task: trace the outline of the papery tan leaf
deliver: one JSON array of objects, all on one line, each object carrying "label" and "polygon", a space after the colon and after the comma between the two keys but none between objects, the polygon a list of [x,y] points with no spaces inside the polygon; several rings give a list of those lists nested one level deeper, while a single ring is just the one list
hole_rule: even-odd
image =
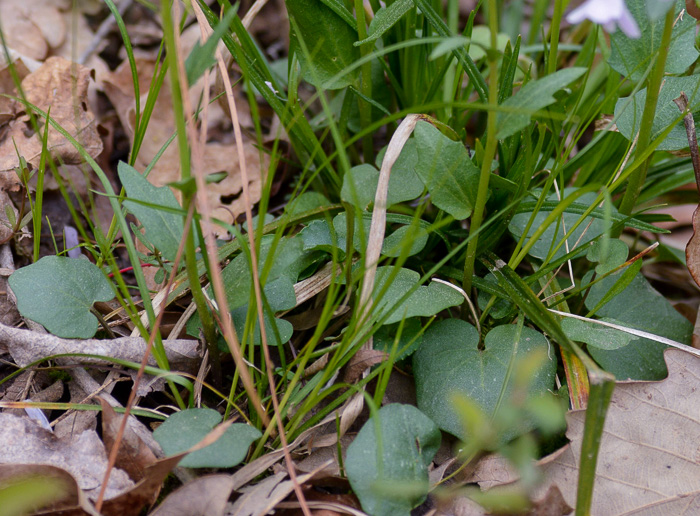
[{"label": "papery tan leaf", "polygon": [[[0,413],[0,464],[44,464],[59,467],[69,472],[75,479],[79,487],[90,497],[97,497],[107,464],[107,456],[102,442],[94,431],[86,431],[72,437],[60,439],[27,417],[19,417],[5,413]],[[108,497],[113,497],[134,485],[125,472],[115,468],[112,472],[106,493]]]},{"label": "papery tan leaf", "polygon": [[[76,139],[90,156],[95,157],[102,151],[103,145],[97,130],[94,116],[88,108],[87,99],[87,91],[91,73],[89,69],[59,57],[51,57],[37,70],[26,77],[21,83],[28,102],[45,112],[50,111],[51,118]],[[0,143],[0,172],[11,171],[19,165],[17,150],[24,159],[35,167],[39,165],[42,145],[41,139],[34,131],[28,115],[23,115],[11,121]],[[48,148],[53,156],[68,164],[77,164],[83,161],[79,151],[53,127],[49,129]],[[42,119],[38,123],[43,126]]]},{"label": "papery tan leaf", "polygon": [[[611,516],[625,514],[646,515],[700,514],[700,390],[697,385],[700,374],[700,358],[680,350],[669,348],[664,353],[669,372],[668,378],[658,382],[618,382],[612,396],[601,441],[591,515]],[[575,507],[582,438],[585,420],[585,410],[570,412],[567,416],[569,445],[540,461],[544,482],[534,497],[535,503],[547,496],[552,486],[558,489],[567,505]],[[515,473],[502,458],[495,457],[477,467],[474,479],[483,488],[495,487],[515,480]]]},{"label": "papery tan leaf", "polygon": [[195,514],[199,516],[219,516],[223,514],[232,489],[232,480],[230,475],[211,475],[195,479],[170,494],[149,516],[190,516]]},{"label": "papery tan leaf", "polygon": [[360,378],[365,370],[388,359],[389,354],[381,350],[367,349],[361,349],[353,355],[345,369],[343,380],[346,383],[353,383]]},{"label": "papery tan leaf", "polygon": [[50,0],[0,0],[0,20],[5,40],[7,46],[33,59],[42,60],[46,57],[50,49],[61,45],[66,37],[66,28],[59,8],[61,3]]},{"label": "papery tan leaf", "polygon": [[[131,479],[137,482],[144,478],[146,468],[157,461],[153,453],[128,425],[124,428],[124,433],[120,442],[115,466],[127,472]],[[111,453],[124,415],[118,415],[110,405],[103,399],[99,398],[102,409],[102,425],[103,431],[102,435],[107,453]]]}]

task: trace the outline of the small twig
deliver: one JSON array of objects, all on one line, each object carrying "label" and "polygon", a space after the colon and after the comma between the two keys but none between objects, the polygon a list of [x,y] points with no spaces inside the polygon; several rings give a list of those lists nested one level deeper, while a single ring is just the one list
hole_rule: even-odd
[{"label": "small twig", "polygon": [[681,92],[679,97],[674,99],[674,103],[678,106],[679,110],[684,114],[683,120],[686,130],[693,167],[695,175],[696,183],[700,190],[700,157],[698,151],[697,137],[693,115],[688,109],[688,98],[685,92]]}]

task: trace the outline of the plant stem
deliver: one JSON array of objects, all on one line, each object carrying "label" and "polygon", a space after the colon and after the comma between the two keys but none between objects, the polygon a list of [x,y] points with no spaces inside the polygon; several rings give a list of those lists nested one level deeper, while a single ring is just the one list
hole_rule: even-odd
[{"label": "plant stem", "polygon": [[[495,156],[497,146],[496,129],[496,121],[497,113],[495,109],[490,109],[487,116],[487,139],[481,168],[476,200],[472,215],[469,235],[471,239],[467,247],[462,286],[468,296],[471,288],[478,242],[478,237],[477,233],[483,221],[485,206],[488,194],[488,189],[492,163]],[[493,108],[498,104],[497,98],[498,90],[498,55],[497,51],[498,13],[496,0],[488,0],[488,12],[491,41],[488,55],[489,61],[489,105]],[[466,302],[462,309],[465,316],[468,311]]]},{"label": "plant stem", "polygon": [[550,41],[548,58],[547,63],[547,75],[551,74],[556,71],[558,48],[561,21],[565,5],[563,5],[569,1],[561,0],[555,0],[553,16],[550,31]]},{"label": "plant stem", "polygon": [[[640,128],[635,157],[642,155],[648,147],[652,138],[652,127],[655,115],[660,90],[664,75],[665,66],[671,39],[675,16],[675,9],[671,8],[666,15],[658,56],[648,80],[645,103]],[[653,156],[649,156],[642,165],[630,175],[627,187],[619,208],[619,212],[625,215],[630,215],[635,205],[645,181],[648,169]]]},{"label": "plant stem", "polygon": [[[174,117],[176,124],[181,167],[181,179],[185,180],[191,178],[190,153],[185,126],[185,120],[182,102],[182,91],[178,75],[177,50],[175,39],[173,22],[170,7],[170,2],[162,0],[161,5],[161,15],[163,23],[163,31],[166,45],[173,102],[172,104]],[[213,317],[200,283],[194,241],[194,231],[189,230],[185,246],[185,265],[192,295],[202,324],[204,336],[212,360],[214,382],[218,385],[220,378],[220,371],[218,367],[218,352],[216,332]],[[185,195],[183,201],[183,207],[186,212],[193,201],[192,195]]]},{"label": "plant stem", "polygon": [[[359,91],[367,98],[372,98],[371,69],[371,61],[361,65],[360,72],[360,78]],[[363,0],[355,0],[355,11],[357,23],[357,29],[359,40],[364,40],[367,36],[365,13]],[[358,97],[358,103],[361,125],[362,130],[371,124],[372,107],[369,103]],[[373,148],[372,133],[368,131],[362,139],[363,155],[365,163],[373,163]],[[368,45],[360,45],[360,52],[362,59],[368,54],[370,50]],[[351,95],[350,91],[346,90],[346,95]]]}]

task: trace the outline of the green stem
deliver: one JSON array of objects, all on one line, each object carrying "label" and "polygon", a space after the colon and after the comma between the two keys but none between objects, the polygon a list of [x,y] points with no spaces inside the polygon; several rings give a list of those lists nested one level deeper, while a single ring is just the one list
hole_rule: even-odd
[{"label": "green stem", "polygon": [[[371,69],[371,60],[361,65],[360,72],[360,78],[359,91],[367,98],[372,98]],[[364,40],[367,36],[366,24],[364,6],[363,0],[355,0],[355,11],[357,22],[357,29],[359,40]],[[370,104],[361,98],[358,98],[358,104],[362,130],[371,124],[372,108]],[[373,163],[373,151],[372,132],[366,132],[362,139],[363,155],[365,163]],[[360,52],[363,59],[371,50],[369,45],[360,45]],[[346,95],[352,94],[346,90]]]},{"label": "green stem", "polygon": [[569,1],[563,0],[556,0],[555,2],[553,16],[551,24],[549,52],[547,64],[547,75],[551,74],[556,71],[558,48],[561,21],[565,5],[563,5]]},{"label": "green stem", "polygon": [[[470,240],[467,247],[462,285],[464,290],[468,295],[471,289],[472,279],[477,251],[478,237],[478,231],[483,221],[485,206],[488,194],[488,189],[491,172],[491,165],[495,156],[498,141],[496,137],[496,123],[497,111],[489,108],[487,122],[487,139],[481,168],[476,201],[472,215],[470,230]],[[488,11],[490,34],[491,38],[489,56],[489,105],[493,107],[497,106],[498,82],[498,55],[497,51],[498,13],[496,0],[488,0]],[[465,306],[463,311],[466,315],[469,306]]]},{"label": "green stem", "polygon": [[[178,75],[177,50],[170,4],[169,0],[161,0],[161,14],[166,45],[173,102],[172,107],[176,125],[181,167],[181,180],[186,180],[191,177],[190,154],[185,125],[185,120],[182,102],[182,92]],[[218,365],[218,354],[216,330],[212,314],[201,286],[197,266],[197,260],[194,239],[194,231],[189,230],[185,246],[185,265],[192,295],[201,321],[205,340],[212,360],[212,371],[214,382],[218,385],[220,381],[220,369]],[[189,205],[192,201],[192,196],[185,196],[183,206],[185,213],[189,209]]]},{"label": "green stem", "polygon": [[[672,35],[676,9],[670,8],[666,15],[662,38],[657,59],[653,69],[648,79],[646,97],[638,138],[635,157],[639,157],[647,150],[652,138],[652,126],[654,119],[660,90],[664,75],[665,66]],[[644,184],[649,166],[654,155],[650,155],[645,161],[629,178],[627,187],[619,208],[619,212],[625,215],[630,215]]]}]

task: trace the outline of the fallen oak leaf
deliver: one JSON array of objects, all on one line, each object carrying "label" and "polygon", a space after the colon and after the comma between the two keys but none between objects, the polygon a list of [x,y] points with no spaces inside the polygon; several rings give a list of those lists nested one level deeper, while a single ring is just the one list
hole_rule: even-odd
[{"label": "fallen oak leaf", "polygon": [[[591,514],[610,516],[621,514],[691,514],[700,512],[700,451],[697,445],[700,440],[700,421],[697,416],[697,408],[700,397],[696,381],[700,374],[700,358],[680,350],[669,348],[664,353],[669,373],[665,380],[654,382],[627,381],[617,383],[608,411],[601,440]],[[569,445],[538,462],[545,479],[532,500],[537,504],[554,485],[558,488],[566,504],[575,508],[582,439],[585,422],[585,410],[577,410],[567,414]],[[516,479],[513,471],[503,459],[497,457],[478,465],[472,480],[478,482],[482,489],[505,488]]]},{"label": "fallen oak leaf", "polygon": [[[28,105],[23,105],[17,110],[24,113],[32,106],[50,114],[51,118],[79,142],[85,151],[92,157],[98,156],[103,150],[103,145],[97,130],[95,118],[88,107],[87,92],[91,74],[89,69],[60,57],[50,57],[38,70],[26,76],[22,82],[22,86]],[[16,118],[9,123],[7,132],[0,143],[0,172],[12,171],[20,165],[17,153],[35,168],[39,166],[42,149],[42,138],[35,133],[27,114]],[[80,153],[63,135],[53,128],[49,128],[48,148],[52,155],[67,164],[78,164],[84,162]],[[41,127],[48,127],[40,116],[37,121]]]}]

